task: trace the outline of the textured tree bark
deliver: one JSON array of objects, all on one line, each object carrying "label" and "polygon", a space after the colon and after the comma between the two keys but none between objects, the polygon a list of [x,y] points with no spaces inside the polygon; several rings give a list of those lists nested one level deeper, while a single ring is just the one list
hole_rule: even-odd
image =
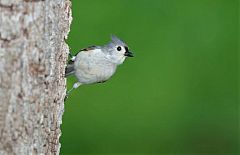
[{"label": "textured tree bark", "polygon": [[66,81],[64,77],[64,73],[68,50],[69,50],[65,40],[70,29],[70,24],[72,19],[71,12],[71,4],[70,0],[0,0],[0,154],[16,154],[20,155],[39,154],[59,154],[60,148],[59,138],[61,134],[60,126],[64,109],[64,100],[66,89]]}]

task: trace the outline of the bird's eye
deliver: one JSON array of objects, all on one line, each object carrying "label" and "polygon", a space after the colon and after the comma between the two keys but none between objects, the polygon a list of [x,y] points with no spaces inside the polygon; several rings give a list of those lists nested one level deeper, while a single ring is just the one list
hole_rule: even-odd
[{"label": "bird's eye", "polygon": [[119,46],[117,47],[117,51],[121,51],[122,48]]}]

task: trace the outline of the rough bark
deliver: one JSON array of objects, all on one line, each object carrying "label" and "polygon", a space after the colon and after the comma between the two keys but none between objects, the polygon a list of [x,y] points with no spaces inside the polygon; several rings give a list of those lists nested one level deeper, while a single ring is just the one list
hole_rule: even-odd
[{"label": "rough bark", "polygon": [[71,18],[71,2],[68,0],[0,0],[0,154],[20,154],[24,155],[35,154],[59,154],[60,148],[59,138],[61,134],[60,126],[64,109],[64,100],[66,89],[66,81],[64,77],[64,72],[68,51],[68,47],[64,40],[66,39],[70,28]]}]

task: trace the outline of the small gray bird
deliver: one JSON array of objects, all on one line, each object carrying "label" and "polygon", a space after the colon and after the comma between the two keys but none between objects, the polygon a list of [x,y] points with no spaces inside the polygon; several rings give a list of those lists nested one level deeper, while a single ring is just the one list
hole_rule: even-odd
[{"label": "small gray bird", "polygon": [[67,93],[67,97],[68,96],[70,92],[74,89],[78,88],[81,85],[86,84],[101,83],[107,81],[115,72],[117,68],[117,66],[123,63],[126,57],[133,57],[133,53],[129,51],[129,48],[126,43],[125,43],[121,40],[115,36],[111,35],[111,41],[109,44],[102,46],[91,46],[82,50],[74,56],[73,55],[70,61],[69,61],[65,71],[65,75],[66,77],[73,74],[77,77],[78,81],[73,86]]}]

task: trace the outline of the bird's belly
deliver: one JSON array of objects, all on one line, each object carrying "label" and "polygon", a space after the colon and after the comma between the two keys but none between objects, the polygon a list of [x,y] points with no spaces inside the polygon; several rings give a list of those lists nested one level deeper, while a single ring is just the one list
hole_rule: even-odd
[{"label": "bird's belly", "polygon": [[108,80],[113,74],[115,70],[113,67],[100,66],[94,65],[90,65],[92,66],[85,67],[77,71],[76,75],[80,83],[87,84],[95,83],[100,82],[102,82]]}]

